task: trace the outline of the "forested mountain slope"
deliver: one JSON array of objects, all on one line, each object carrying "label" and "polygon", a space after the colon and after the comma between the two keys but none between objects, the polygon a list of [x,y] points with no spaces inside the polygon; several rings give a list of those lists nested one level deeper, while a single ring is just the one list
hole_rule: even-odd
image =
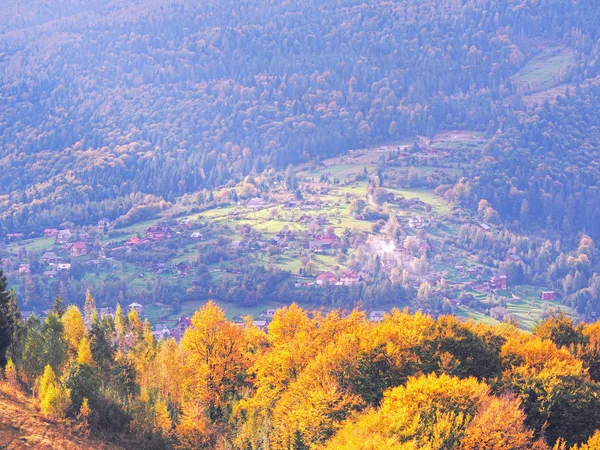
[{"label": "forested mountain slope", "polygon": [[7,229],[32,230],[65,222],[85,223],[106,215],[112,219],[138,204],[155,204],[204,187],[218,185],[270,166],[281,168],[290,163],[339,152],[352,147],[417,134],[430,134],[438,129],[467,127],[494,130],[515,92],[510,77],[522,66],[530,50],[524,39],[549,39],[569,45],[577,53],[577,67],[563,76],[571,82],[596,74],[598,8],[593,1],[554,0],[534,2],[520,0],[363,2],[354,0],[289,2],[258,0],[194,1],[32,1],[9,1],[0,6],[0,124],[2,215]]},{"label": "forested mountain slope", "polygon": [[480,162],[473,168],[470,179],[461,180],[454,189],[454,193],[460,201],[474,208],[480,199],[488,199],[504,218],[518,221],[522,225],[536,224],[566,236],[575,236],[576,231],[584,231],[596,239],[600,238],[600,198],[599,194],[600,176],[600,118],[597,113],[600,106],[600,80],[587,88],[578,90],[574,96],[562,97],[554,104],[547,103],[531,113],[521,113],[501,132],[494,137],[482,151]]}]

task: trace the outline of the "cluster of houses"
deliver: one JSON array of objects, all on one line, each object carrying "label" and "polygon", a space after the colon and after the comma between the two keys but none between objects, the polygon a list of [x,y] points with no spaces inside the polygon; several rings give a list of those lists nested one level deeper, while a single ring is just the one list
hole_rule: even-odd
[{"label": "cluster of houses", "polygon": [[342,272],[339,277],[333,273],[329,271],[325,271],[318,274],[316,278],[316,285],[321,286],[325,284],[340,286],[349,286],[360,282],[360,276],[353,271]]},{"label": "cluster of houses", "polygon": [[[474,281],[468,283],[474,290],[482,292],[488,292],[492,290],[504,290],[508,289],[508,275],[501,273],[497,273],[487,281],[480,282]],[[485,267],[482,265],[478,265],[466,268],[458,264],[454,269],[458,275],[466,275],[470,277],[481,277],[485,271]]]},{"label": "cluster of houses", "polygon": [[[46,251],[41,255],[39,262],[45,269],[43,272],[43,276],[47,278],[53,278],[57,276],[61,273],[69,272],[71,269],[71,263],[64,261],[65,256],[60,256],[54,251]],[[69,258],[76,258],[86,256],[88,253],[88,246],[83,242],[77,242],[71,243],[67,242],[67,243],[62,244],[62,248],[66,250]],[[18,267],[18,275],[27,275],[32,273],[32,263],[21,263]],[[0,262],[0,266],[3,268],[9,268],[11,262],[10,258],[3,258]]]},{"label": "cluster of houses", "polygon": [[[70,242],[73,236],[72,230],[68,229],[59,230],[55,228],[48,228],[44,230],[44,236],[47,238],[55,237],[55,245],[61,245],[68,250],[71,257],[77,257],[86,256],[88,253],[88,246],[83,241]],[[104,219],[100,220],[105,225]]]}]

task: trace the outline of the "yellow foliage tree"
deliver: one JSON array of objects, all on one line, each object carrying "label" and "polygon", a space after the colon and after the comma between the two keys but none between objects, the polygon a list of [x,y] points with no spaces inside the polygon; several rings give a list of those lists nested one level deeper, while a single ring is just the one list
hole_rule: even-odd
[{"label": "yellow foliage tree", "polygon": [[130,328],[133,334],[136,339],[140,339],[143,335],[143,324],[136,311],[132,308],[129,312],[127,318]]},{"label": "yellow foliage tree", "polygon": [[163,400],[160,399],[156,401],[153,407],[154,411],[155,430],[162,434],[163,436],[168,434],[170,432],[172,425],[172,421],[167,406]]},{"label": "yellow foliage tree", "polygon": [[9,358],[5,367],[5,377],[7,381],[11,386],[16,387],[18,386],[18,376],[16,368],[13,362],[12,358]]},{"label": "yellow foliage tree", "polygon": [[47,365],[42,376],[38,380],[38,398],[40,402],[40,408],[46,417],[60,418],[64,417],[69,406],[69,392],[60,386],[56,377],[50,365]]},{"label": "yellow foliage tree", "polygon": [[183,389],[193,397],[201,400],[204,404],[211,420],[220,420],[224,418],[226,411],[225,407],[230,398],[234,398],[244,382],[247,365],[244,356],[246,347],[243,330],[238,326],[228,321],[223,312],[214,302],[209,301],[205,306],[195,313],[191,320],[192,326],[186,332],[181,342],[185,375],[183,379]]},{"label": "yellow foliage tree", "polygon": [[526,450],[531,449],[533,432],[525,428],[524,423],[526,416],[520,408],[520,401],[510,396],[506,395],[499,398],[493,397],[485,400],[473,420],[469,425],[461,442],[460,450]]},{"label": "yellow foliage tree", "polygon": [[192,449],[210,449],[214,448],[215,438],[215,434],[210,422],[207,418],[207,413],[202,405],[196,401],[188,401],[183,404],[181,418],[176,428],[176,432],[178,443],[175,447],[183,450]]},{"label": "yellow foliage tree", "polygon": [[93,365],[93,359],[89,340],[84,336],[81,340],[78,347],[77,360],[78,363],[81,364]]},{"label": "yellow foliage tree", "polygon": [[384,448],[408,448],[437,450],[457,448],[468,427],[483,401],[488,398],[488,386],[473,378],[461,379],[444,375],[439,376],[432,374],[416,378],[410,378],[406,386],[398,387],[386,392],[384,400],[379,410],[369,410],[355,420],[348,421],[336,436],[328,442],[326,449],[344,448],[348,450],[363,449],[375,449],[377,444]]},{"label": "yellow foliage tree", "polygon": [[75,354],[77,352],[79,344],[86,333],[83,318],[78,308],[74,305],[69,305],[61,318],[64,329],[64,339],[66,342],[69,350],[71,354]]},{"label": "yellow foliage tree", "polygon": [[576,446],[571,447],[571,450],[600,450],[600,431],[596,431],[594,435],[585,443],[580,446],[574,445]]}]

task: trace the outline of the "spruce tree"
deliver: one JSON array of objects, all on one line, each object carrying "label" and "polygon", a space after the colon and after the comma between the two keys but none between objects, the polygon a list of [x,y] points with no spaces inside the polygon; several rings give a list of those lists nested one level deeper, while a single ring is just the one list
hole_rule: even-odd
[{"label": "spruce tree", "polygon": [[5,275],[0,270],[0,367],[4,367],[7,362],[7,352],[13,345],[15,337],[21,324],[21,316],[17,301],[16,295],[13,290],[7,290],[7,281]]}]

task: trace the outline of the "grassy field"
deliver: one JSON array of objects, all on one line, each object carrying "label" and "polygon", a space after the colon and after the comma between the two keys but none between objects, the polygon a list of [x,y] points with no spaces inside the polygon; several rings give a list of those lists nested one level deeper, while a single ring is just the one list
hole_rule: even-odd
[{"label": "grassy field", "polygon": [[521,90],[532,92],[538,92],[550,89],[560,83],[559,75],[575,64],[575,53],[572,49],[562,46],[549,45],[544,47],[533,57],[529,60],[513,78]]},{"label": "grassy field", "polygon": [[52,237],[50,238],[43,238],[31,239],[10,243],[12,244],[7,245],[7,250],[12,253],[17,253],[20,249],[24,249],[29,252],[30,251],[35,251],[39,252],[52,250],[56,239]]},{"label": "grassy field", "polygon": [[498,324],[498,321],[491,317],[487,315],[477,311],[461,306],[460,306],[455,309],[455,314],[459,317],[461,317],[465,319],[469,319],[474,321],[492,325]]}]

